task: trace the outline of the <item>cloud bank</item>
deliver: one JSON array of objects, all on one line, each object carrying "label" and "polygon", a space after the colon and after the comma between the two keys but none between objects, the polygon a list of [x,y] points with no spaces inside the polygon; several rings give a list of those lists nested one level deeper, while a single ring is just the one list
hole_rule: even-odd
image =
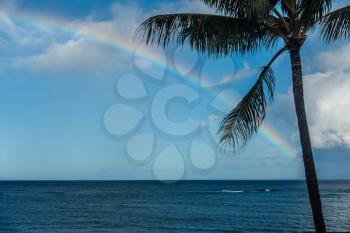
[{"label": "cloud bank", "polygon": [[[304,95],[311,138],[314,147],[319,148],[329,148],[339,146],[350,148],[350,71],[350,44],[344,44],[340,48],[319,53],[308,65],[312,68],[313,72],[304,76]],[[286,113],[289,112],[290,117],[286,118],[290,121],[293,118],[293,123],[296,127],[296,119],[295,114],[285,108],[290,107],[294,110],[293,96],[291,86],[287,94],[280,96],[280,101],[283,102],[282,112]],[[295,131],[295,139],[298,138],[298,133]]]}]

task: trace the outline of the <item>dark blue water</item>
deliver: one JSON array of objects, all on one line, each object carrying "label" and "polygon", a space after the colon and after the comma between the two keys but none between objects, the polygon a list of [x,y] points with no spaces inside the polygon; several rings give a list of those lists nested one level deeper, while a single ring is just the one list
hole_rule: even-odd
[{"label": "dark blue water", "polygon": [[[97,232],[124,232],[128,233],[141,232],[216,232],[304,232],[313,230],[311,215],[304,181],[205,181],[199,182],[189,181],[168,185],[157,182],[0,182],[0,233],[8,233],[21,232],[26,233],[53,233],[60,232],[64,233]],[[323,181],[320,185],[328,230],[341,232],[350,231],[350,181]]]}]

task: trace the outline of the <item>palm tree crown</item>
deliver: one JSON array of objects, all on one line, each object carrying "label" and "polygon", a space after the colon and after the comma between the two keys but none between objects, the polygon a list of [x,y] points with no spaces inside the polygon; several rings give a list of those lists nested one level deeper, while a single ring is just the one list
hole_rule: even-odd
[{"label": "palm tree crown", "polygon": [[268,103],[272,102],[275,83],[276,79],[270,65],[285,51],[290,51],[293,79],[293,90],[303,155],[306,178],[310,201],[312,207],[315,226],[317,232],[325,232],[325,228],[315,168],[314,164],[304,105],[301,63],[299,51],[307,38],[307,33],[319,27],[320,34],[326,42],[332,42],[339,39],[345,39],[350,37],[350,5],[333,11],[332,10],[334,0],[202,0],[207,6],[215,10],[217,14],[200,14],[196,13],[159,15],[151,17],[141,24],[137,32],[143,36],[148,44],[154,43],[166,47],[172,41],[180,45],[187,43],[196,50],[217,57],[238,54],[245,54],[255,52],[259,49],[276,49],[277,45],[284,44],[261,71],[255,83],[246,95],[240,102],[222,121],[218,132],[222,145],[237,149],[242,147],[257,131],[265,117],[265,110]]},{"label": "palm tree crown", "polygon": [[209,55],[220,56],[251,53],[256,51],[260,48],[273,49],[278,45],[278,40],[283,40],[285,45],[262,70],[256,82],[248,93],[237,106],[224,119],[219,130],[220,140],[223,144],[235,148],[239,148],[244,145],[251,136],[255,133],[265,117],[265,110],[266,104],[272,101],[275,81],[274,74],[270,66],[281,53],[292,47],[301,47],[306,39],[307,32],[315,28],[317,24],[321,24],[321,34],[325,40],[329,42],[350,36],[350,6],[331,12],[333,0],[208,0],[202,0],[206,5],[216,10],[217,15],[205,14],[173,14],[153,16],[144,22],[138,29],[138,33],[142,33],[148,43],[156,43],[165,47],[172,41],[182,44],[189,43],[191,47],[201,52],[205,52]]},{"label": "palm tree crown", "polygon": [[219,130],[220,142],[235,149],[244,145],[251,136],[255,133],[265,117],[265,106],[272,101],[275,82],[274,74],[270,66],[277,57],[289,48],[302,46],[307,36],[307,32],[314,29],[317,24],[321,25],[321,34],[325,40],[329,42],[350,36],[350,6],[331,12],[333,0],[202,0],[206,5],[216,10],[217,15],[195,13],[159,15],[151,17],[140,26],[138,30],[146,39],[146,43],[156,43],[165,47],[173,40],[180,45],[189,43],[192,48],[213,56],[223,56],[235,54],[244,54],[254,52],[261,48],[272,49],[277,46],[280,39],[284,42],[285,47],[281,48],[268,64],[262,68],[261,72],[256,82],[251,89],[238,105],[223,120]]}]

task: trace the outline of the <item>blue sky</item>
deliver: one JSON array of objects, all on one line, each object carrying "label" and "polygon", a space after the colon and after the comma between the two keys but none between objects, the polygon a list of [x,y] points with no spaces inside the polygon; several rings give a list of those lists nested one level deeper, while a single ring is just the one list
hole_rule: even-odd
[{"label": "blue sky", "polygon": [[[235,153],[222,151],[217,144],[216,131],[219,120],[249,89],[256,78],[257,69],[265,64],[275,51],[260,51],[256,54],[215,59],[197,53],[186,46],[179,48],[173,45],[165,50],[156,47],[146,48],[141,41],[132,39],[138,25],[149,16],[156,14],[180,12],[213,12],[199,1],[108,1],[34,1],[1,1],[0,10],[0,179],[266,179],[303,179],[303,174],[295,115],[290,87],[291,78],[288,54],[283,55],[274,65],[277,81],[275,103],[269,109],[262,131],[252,139],[244,149]],[[350,163],[349,151],[350,145],[350,96],[348,92],[350,85],[350,46],[349,41],[342,41],[332,45],[325,45],[316,32],[311,32],[302,52],[305,78],[306,103],[317,168],[321,178],[350,178],[348,167]]]}]

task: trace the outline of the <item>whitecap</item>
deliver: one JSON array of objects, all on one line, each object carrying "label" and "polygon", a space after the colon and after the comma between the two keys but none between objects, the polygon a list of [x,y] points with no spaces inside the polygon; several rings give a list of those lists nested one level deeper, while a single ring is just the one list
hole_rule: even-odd
[{"label": "whitecap", "polygon": [[223,190],[220,192],[233,193],[241,193],[245,191],[243,190]]}]

